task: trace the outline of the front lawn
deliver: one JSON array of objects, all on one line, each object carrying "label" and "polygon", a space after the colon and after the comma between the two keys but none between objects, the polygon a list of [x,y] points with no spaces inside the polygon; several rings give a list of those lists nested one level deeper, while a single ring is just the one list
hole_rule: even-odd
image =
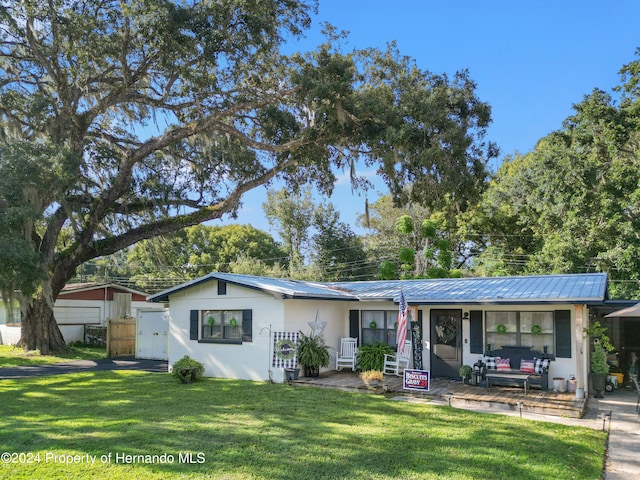
[{"label": "front lawn", "polygon": [[106,358],[106,348],[103,346],[92,346],[77,344],[68,345],[65,350],[54,355],[40,355],[38,351],[33,351],[25,352],[24,349],[8,345],[0,345],[0,368],[5,367],[26,366],[58,363],[65,362],[72,360],[89,360]]},{"label": "front lawn", "polygon": [[0,418],[0,452],[16,452],[0,469],[1,478],[70,478],[115,479],[127,478],[306,479],[403,479],[428,478],[479,479],[600,479],[602,470],[605,444],[605,433],[583,428],[531,421],[509,416],[482,414],[439,406],[400,402],[379,396],[306,387],[207,378],[192,385],[177,384],[168,374],[117,371],[99,372],[1,381],[2,403]]}]

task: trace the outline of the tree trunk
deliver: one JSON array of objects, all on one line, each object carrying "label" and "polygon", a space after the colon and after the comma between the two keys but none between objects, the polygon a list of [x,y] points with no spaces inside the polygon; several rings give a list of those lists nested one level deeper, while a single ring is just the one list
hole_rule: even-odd
[{"label": "tree trunk", "polygon": [[32,299],[22,317],[21,334],[21,338],[18,345],[28,350],[39,350],[42,355],[46,355],[52,352],[58,351],[64,348],[66,344],[54,317],[53,311],[44,295],[41,292]]}]

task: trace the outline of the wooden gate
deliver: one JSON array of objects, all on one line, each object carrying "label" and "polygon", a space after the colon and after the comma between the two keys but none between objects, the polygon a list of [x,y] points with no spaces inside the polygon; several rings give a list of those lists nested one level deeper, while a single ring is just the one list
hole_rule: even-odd
[{"label": "wooden gate", "polygon": [[136,319],[132,318],[121,318],[117,319],[107,319],[107,357],[122,357],[126,356],[131,357],[135,356],[136,328]]}]

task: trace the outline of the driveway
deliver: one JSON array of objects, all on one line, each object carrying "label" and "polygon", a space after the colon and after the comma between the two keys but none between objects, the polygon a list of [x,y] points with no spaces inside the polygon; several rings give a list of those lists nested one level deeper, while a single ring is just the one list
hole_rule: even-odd
[{"label": "driveway", "polygon": [[71,361],[62,363],[32,366],[27,366],[0,368],[0,379],[23,378],[36,376],[55,375],[88,371],[123,370],[138,370],[152,372],[162,372],[166,373],[168,370],[168,362],[164,360],[157,360],[130,358],[107,358],[109,359]]}]

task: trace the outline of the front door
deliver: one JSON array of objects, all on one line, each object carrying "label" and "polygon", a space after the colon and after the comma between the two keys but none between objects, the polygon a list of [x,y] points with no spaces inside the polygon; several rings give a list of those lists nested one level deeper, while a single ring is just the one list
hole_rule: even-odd
[{"label": "front door", "polygon": [[462,346],[461,342],[462,320],[462,310],[431,310],[430,318],[431,330],[431,376],[436,377],[445,377],[454,378],[459,377],[459,368],[462,364]]}]

